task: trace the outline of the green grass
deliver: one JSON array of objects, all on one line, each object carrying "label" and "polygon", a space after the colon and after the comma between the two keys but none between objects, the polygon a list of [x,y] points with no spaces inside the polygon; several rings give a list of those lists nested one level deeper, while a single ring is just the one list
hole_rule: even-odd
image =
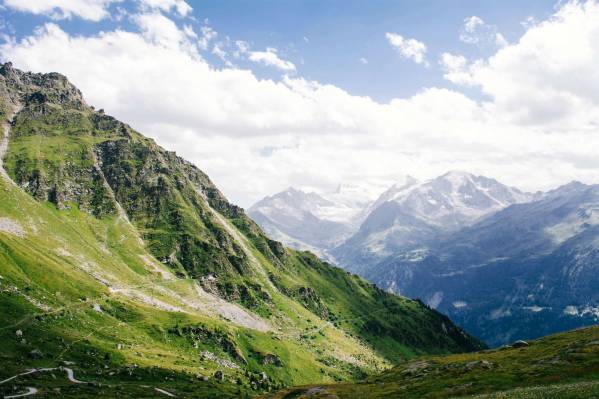
[{"label": "green grass", "polygon": [[[224,369],[228,382],[211,385],[213,390],[198,389],[197,397],[215,397],[217,391],[222,395],[261,391],[250,388],[259,373],[266,372],[273,387],[296,385],[317,381],[328,382],[347,380],[388,367],[388,363],[358,339],[350,337],[343,330],[327,325],[315,338],[305,337],[306,332],[325,323],[293,299],[270,289],[273,313],[270,321],[276,330],[265,333],[237,326],[225,320],[184,307],[187,313],[162,311],[123,295],[112,293],[106,284],[133,289],[175,306],[182,306],[172,293],[193,300],[192,280],[186,279],[162,280],[153,268],[169,271],[151,257],[132,225],[119,218],[107,217],[99,219],[77,209],[58,210],[52,204],[41,204],[17,188],[0,180],[0,211],[2,216],[22,226],[25,236],[21,237],[0,231],[0,339],[4,344],[0,349],[0,356],[5,367],[0,370],[0,379],[9,377],[32,367],[56,367],[63,361],[75,361],[75,373],[109,385],[117,386],[118,378],[108,378],[104,370],[117,373],[138,364],[142,383],[136,385],[123,381],[133,398],[153,370],[170,375],[175,381],[166,380],[164,386],[176,390],[191,379],[196,385],[197,375],[209,377],[223,366],[199,357],[200,350],[209,350],[222,358],[239,363],[240,370]],[[202,325],[225,332],[246,360],[247,365],[237,361],[216,342],[203,342],[196,348],[191,341],[169,332],[172,328]],[[85,395],[93,388],[76,386],[58,378],[53,385],[44,385],[49,381],[45,376],[22,377],[9,385],[0,387],[5,392],[32,385],[46,389],[61,387],[62,394]],[[329,361],[334,355],[341,355],[365,360],[360,368],[343,361]],[[264,354],[276,355],[282,366],[262,363]],[[29,358],[30,350],[41,349],[45,358],[37,360]],[[16,338],[16,330],[22,331],[25,344]],[[149,259],[155,265],[149,268],[144,259]],[[101,307],[102,314],[94,310],[95,303]],[[32,302],[48,307],[44,309],[34,306]],[[160,288],[169,289],[166,295]]]},{"label": "green grass", "polygon": [[332,396],[340,398],[443,398],[464,397],[493,398],[594,398],[599,389],[599,326],[546,337],[532,342],[529,346],[520,348],[502,348],[466,354],[439,356],[424,356],[398,366],[379,375],[354,384],[321,385],[288,389],[267,397],[272,398],[303,398],[310,388],[320,388],[321,392],[313,398]]}]

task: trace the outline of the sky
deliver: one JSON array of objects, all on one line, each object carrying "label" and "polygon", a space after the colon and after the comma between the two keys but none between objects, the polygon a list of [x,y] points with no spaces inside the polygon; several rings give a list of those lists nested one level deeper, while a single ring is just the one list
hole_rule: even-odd
[{"label": "sky", "polygon": [[231,201],[246,207],[258,200],[290,186],[323,192],[333,191],[339,184],[364,185],[378,191],[409,174],[422,180],[455,169],[492,177],[527,191],[546,190],[571,181],[599,183],[599,67],[599,5],[598,1],[484,0],[359,1],[139,0],[0,0],[0,59],[26,71],[63,73],[82,91],[88,103],[106,111],[202,168]]}]

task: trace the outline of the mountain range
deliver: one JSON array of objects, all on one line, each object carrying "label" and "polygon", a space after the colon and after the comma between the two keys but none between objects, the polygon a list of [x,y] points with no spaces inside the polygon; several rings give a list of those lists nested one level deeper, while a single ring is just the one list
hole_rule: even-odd
[{"label": "mountain range", "polygon": [[365,277],[386,290],[421,299],[430,306],[447,314],[460,325],[479,336],[492,346],[504,344],[516,339],[528,339],[595,323],[599,315],[599,299],[592,289],[599,283],[596,278],[598,231],[596,226],[599,201],[596,195],[599,187],[575,182],[545,193],[526,193],[492,179],[463,172],[453,171],[423,183],[410,178],[391,187],[363,209],[361,225],[337,246],[322,248],[334,262]]},{"label": "mountain range", "polygon": [[450,319],[419,301],[390,294],[359,277],[324,262],[310,252],[293,250],[270,238],[240,208],[230,203],[202,171],[122,122],[87,104],[81,92],[62,75],[23,72],[6,63],[0,67],[0,119],[3,133],[0,148],[0,318],[0,394],[9,397],[39,393],[64,397],[152,397],[156,395],[196,398],[237,398],[286,386],[314,382],[332,382],[361,378],[416,355],[470,351],[484,348],[484,344],[453,324]]},{"label": "mountain range", "polygon": [[366,215],[365,210],[370,203],[376,198],[377,191],[363,186],[346,184],[340,184],[334,192],[321,194],[299,190],[290,187],[284,191],[263,199],[248,209],[248,214],[272,237],[281,241],[294,248],[302,250],[309,250],[324,258],[332,260],[328,251],[339,245],[356,231]]}]

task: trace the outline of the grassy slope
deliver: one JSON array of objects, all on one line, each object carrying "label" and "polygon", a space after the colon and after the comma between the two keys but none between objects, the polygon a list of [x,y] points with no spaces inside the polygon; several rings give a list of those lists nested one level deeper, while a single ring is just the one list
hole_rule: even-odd
[{"label": "grassy slope", "polygon": [[[59,211],[48,205],[40,205],[16,188],[1,181],[0,186],[1,215],[26,229],[24,238],[0,231],[1,294],[0,299],[0,338],[3,343],[0,352],[5,366],[0,371],[0,379],[22,372],[28,367],[44,365],[58,365],[61,360],[78,361],[76,368],[95,373],[105,364],[109,366],[102,377],[94,375],[93,379],[103,380],[106,372],[126,369],[134,363],[146,370],[156,367],[176,373],[187,381],[189,375],[211,376],[213,372],[224,367],[208,360],[202,361],[198,353],[205,349],[232,361],[236,360],[216,342],[200,339],[198,348],[183,334],[171,331],[177,327],[202,325],[209,328],[222,331],[229,336],[248,362],[246,369],[254,373],[265,371],[276,384],[292,384],[318,380],[347,379],[354,370],[348,367],[328,367],[318,362],[314,353],[306,348],[300,339],[291,335],[308,322],[295,321],[292,329],[275,334],[237,327],[226,321],[182,306],[186,313],[162,311],[126,296],[113,293],[100,280],[107,282],[111,287],[126,287],[176,306],[181,306],[175,298],[156,289],[164,287],[190,300],[189,280],[164,280],[145,264],[149,256],[138,240],[133,229],[125,221],[110,219],[98,220],[80,211]],[[322,338],[334,340],[340,348],[362,355],[381,367],[386,363],[358,343],[345,337],[338,329]],[[272,353],[277,355],[285,365],[293,364],[294,368],[263,365],[255,353]],[[250,382],[244,372],[224,369],[228,379],[241,378],[246,386]],[[43,360],[29,360],[28,352],[39,348],[45,355]],[[316,319],[310,312],[297,306],[293,310],[295,315]],[[20,329],[26,342],[22,343],[15,333]],[[102,312],[94,310],[95,303],[99,305]]]},{"label": "grassy slope", "polygon": [[[0,380],[36,366],[58,366],[61,361],[74,361],[77,378],[101,382],[101,386],[71,385],[58,372],[56,381],[45,374],[20,378],[0,386],[1,393],[29,386],[52,388],[60,386],[63,395],[92,395],[102,389],[123,391],[118,396],[140,397],[157,387],[192,397],[236,397],[250,391],[317,382],[332,382],[358,378],[389,367],[390,362],[424,353],[447,353],[477,348],[479,343],[455,327],[448,319],[417,302],[386,294],[357,277],[319,261],[311,254],[291,251],[268,239],[241,209],[229,204],[202,172],[117,121],[61,94],[63,90],[76,91],[60,77],[40,81],[49,87],[26,95],[33,98],[16,117],[5,165],[13,179],[30,194],[0,178],[0,222],[23,230],[22,236],[0,227],[0,318],[1,361]],[[197,283],[210,290],[205,278],[213,272],[219,279],[213,293],[246,308],[238,308],[270,326],[270,331],[261,331],[233,322],[196,294]],[[218,370],[225,370],[225,383],[202,380]],[[1,120],[9,114],[7,91],[2,89]],[[32,359],[28,353],[39,348],[44,354],[43,359]],[[208,350],[221,359],[221,365],[200,353]],[[222,359],[237,364],[239,369],[223,368]],[[21,76],[39,84],[41,77]],[[262,371],[268,376],[268,382],[260,382]]]},{"label": "grassy slope", "polygon": [[[467,397],[513,398],[585,398],[596,397],[599,392],[599,326],[546,337],[530,342],[530,346],[519,348],[503,348],[467,354],[440,356],[427,356],[408,362],[358,384],[342,384],[330,386],[320,386],[320,393],[309,397],[364,398],[434,398]],[[272,398],[303,398],[311,386],[286,390],[267,397]]]}]

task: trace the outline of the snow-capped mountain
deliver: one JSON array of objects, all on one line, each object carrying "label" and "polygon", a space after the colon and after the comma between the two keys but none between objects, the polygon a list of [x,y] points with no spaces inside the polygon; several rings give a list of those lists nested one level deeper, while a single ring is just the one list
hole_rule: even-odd
[{"label": "snow-capped mountain", "polygon": [[514,203],[529,202],[532,196],[515,188],[506,186],[493,179],[464,172],[453,171],[419,185],[416,179],[411,178],[400,187],[393,186],[378,199],[373,205],[373,210],[387,202],[392,202],[401,206],[404,210],[409,211],[416,217],[431,225],[438,226],[444,229],[453,229],[463,227],[484,216],[504,208]]},{"label": "snow-capped mountain", "polygon": [[593,324],[599,321],[599,206],[599,185],[590,186],[574,182],[540,196],[531,202],[512,205],[467,227],[428,242],[426,253],[407,250],[397,252],[365,271],[365,277],[385,288],[413,297],[420,297],[431,306],[449,315],[452,319],[492,344],[508,343],[514,336],[532,338],[585,325]]},{"label": "snow-capped mountain", "polygon": [[363,212],[383,189],[373,185],[340,184],[334,192],[322,194],[304,191],[290,187],[286,190],[263,199],[252,206],[248,211],[249,215],[274,238],[296,248],[312,250],[322,256],[327,257],[327,250],[336,246],[357,230],[364,217]]},{"label": "snow-capped mountain", "polygon": [[332,250],[335,257],[343,266],[356,271],[362,270],[365,266],[392,254],[399,250],[420,248],[420,252],[425,250],[426,242],[444,232],[456,231],[504,208],[512,204],[531,201],[532,195],[502,184],[496,180],[463,172],[452,171],[434,179],[421,183],[412,178],[391,187],[366,209],[367,216],[356,233],[339,247]]},{"label": "snow-capped mountain", "polygon": [[251,215],[269,231],[269,226],[275,226],[280,234],[287,234],[288,241],[301,239],[304,244],[326,248],[323,252],[337,263],[364,276],[381,287],[407,296],[420,298],[430,306],[439,310],[492,345],[498,345],[518,338],[531,338],[599,322],[599,185],[592,186],[574,182],[545,193],[529,194],[491,179],[462,172],[450,172],[425,182],[407,178],[390,187],[373,201],[357,201],[358,195],[345,195],[345,201],[329,196],[290,190],[265,199],[252,208]]}]

